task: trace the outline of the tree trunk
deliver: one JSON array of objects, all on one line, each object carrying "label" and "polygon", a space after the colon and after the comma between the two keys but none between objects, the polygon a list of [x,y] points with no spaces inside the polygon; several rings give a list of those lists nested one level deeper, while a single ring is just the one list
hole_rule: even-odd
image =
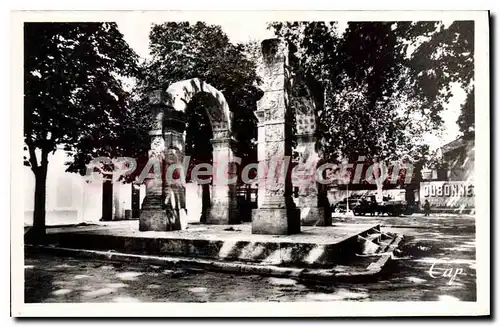
[{"label": "tree trunk", "polygon": [[43,242],[46,235],[46,190],[47,168],[47,162],[36,169],[35,176],[35,186],[34,205],[33,226],[32,231],[33,241],[38,243]]}]

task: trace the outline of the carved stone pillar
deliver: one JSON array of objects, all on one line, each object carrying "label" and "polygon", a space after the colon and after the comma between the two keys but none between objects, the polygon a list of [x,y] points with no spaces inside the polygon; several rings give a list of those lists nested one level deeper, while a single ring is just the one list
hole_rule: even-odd
[{"label": "carved stone pillar", "polygon": [[[258,134],[257,135],[257,159],[261,167],[265,163],[266,153],[265,129],[264,118],[264,110],[257,110],[256,115],[258,120],[257,129]],[[257,208],[261,208],[265,197],[265,186],[264,188],[266,177],[264,174],[258,174],[258,185],[261,185],[261,187],[258,187],[257,194]],[[264,168],[263,166],[258,169]]]},{"label": "carved stone pillar", "polygon": [[312,226],[325,226],[331,224],[325,216],[325,211],[319,198],[325,194],[320,194],[316,177],[316,170],[319,160],[319,156],[315,149],[315,137],[310,134],[304,134],[297,137],[297,151],[299,154],[299,160],[296,167],[296,173],[294,184],[298,189],[298,196],[296,200],[296,204],[300,208],[301,220],[301,225]]},{"label": "carved stone pillar", "polygon": [[292,130],[290,124],[288,96],[288,78],[286,69],[288,52],[284,43],[277,39],[269,39],[262,42],[263,62],[262,73],[264,93],[263,97],[258,103],[257,116],[262,118],[262,111],[264,120],[260,122],[263,126],[259,138],[264,134],[264,144],[265,150],[260,154],[259,163],[267,173],[265,177],[259,175],[259,208],[252,212],[252,234],[265,234],[286,235],[300,232],[300,214],[291,197],[292,186],[288,169],[291,152],[290,134]]},{"label": "carved stone pillar", "polygon": [[236,189],[237,167],[233,160],[233,156],[230,144],[229,134],[227,130],[214,130],[214,140],[212,141],[213,149],[213,172],[211,198],[211,202],[207,212],[206,224],[237,224],[241,222],[237,206]]},{"label": "carved stone pillar", "polygon": [[186,200],[186,193],[185,176],[187,168],[184,166],[185,150],[185,137],[184,133],[185,127],[185,121],[183,113],[167,109],[164,121],[164,136],[166,152],[165,157],[165,168],[164,192],[165,196],[166,226],[166,230],[178,230],[182,229],[181,221],[187,221]]},{"label": "carved stone pillar", "polygon": [[[150,168],[155,177],[151,178],[145,180],[146,188],[146,194],[142,206],[139,222],[139,231],[159,231],[176,230],[181,229],[179,213],[168,209],[172,204],[177,208],[185,207],[185,188],[177,185],[167,185],[166,178],[166,170],[168,166],[174,163],[181,162],[184,156],[184,142],[183,133],[185,126],[185,122],[182,116],[183,114],[168,108],[165,102],[165,97],[162,91],[156,91],[150,94],[150,103],[153,116],[152,130],[148,133],[151,137],[151,150],[149,150]],[[173,153],[177,159],[172,159]]]},{"label": "carved stone pillar", "polygon": [[163,165],[164,160],[165,144],[162,133],[162,129],[158,130],[153,130],[149,132],[151,139],[151,150],[148,151],[150,162],[154,162],[152,172],[155,177],[146,179],[145,181],[146,189],[146,194],[143,202],[139,220],[139,231],[162,231],[166,230],[166,221],[165,212],[163,209],[164,196],[163,189],[163,182],[161,176],[161,168]]},{"label": "carved stone pillar", "polygon": [[309,226],[323,226],[331,224],[325,214],[320,198],[325,194],[320,194],[316,180],[316,170],[320,158],[316,150],[316,138],[314,134],[316,130],[315,114],[312,99],[303,98],[294,99],[293,103],[296,114],[297,150],[299,157],[295,171],[297,173],[293,181],[294,185],[298,188],[298,197],[295,202],[300,209],[301,217],[301,224]]}]

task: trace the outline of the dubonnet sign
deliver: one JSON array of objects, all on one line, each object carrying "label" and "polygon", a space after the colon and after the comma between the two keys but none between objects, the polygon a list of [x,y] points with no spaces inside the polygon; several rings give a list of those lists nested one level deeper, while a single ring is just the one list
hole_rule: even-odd
[{"label": "dubonnet sign", "polygon": [[442,209],[449,210],[470,210],[475,208],[475,201],[474,186],[473,182],[457,181],[452,182],[440,181],[435,181],[433,182],[422,182],[420,185],[420,199],[422,206],[427,199],[429,202],[432,210]]}]

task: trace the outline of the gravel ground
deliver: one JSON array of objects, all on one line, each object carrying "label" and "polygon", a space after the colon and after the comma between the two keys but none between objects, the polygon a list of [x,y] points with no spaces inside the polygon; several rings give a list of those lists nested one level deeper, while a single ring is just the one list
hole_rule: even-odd
[{"label": "gravel ground", "polygon": [[416,217],[385,218],[376,217],[336,219],[335,223],[381,223],[386,226],[385,230],[403,233],[405,238],[399,252],[388,268],[386,273],[377,281],[361,284],[326,284],[304,283],[292,279],[181,270],[169,270],[153,265],[144,266],[120,263],[45,256],[27,258],[25,264],[26,283],[25,288],[25,299],[26,303],[41,302],[204,302],[243,301],[327,301],[342,300],[365,301],[476,301],[475,238],[474,218],[469,216],[435,216],[430,218]]}]

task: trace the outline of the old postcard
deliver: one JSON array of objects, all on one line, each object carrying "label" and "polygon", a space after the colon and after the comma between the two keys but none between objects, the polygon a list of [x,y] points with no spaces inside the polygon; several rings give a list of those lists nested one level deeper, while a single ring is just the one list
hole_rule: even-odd
[{"label": "old postcard", "polygon": [[489,15],[487,11],[289,12],[272,11],[12,12],[12,188],[12,316],[43,316],[280,317],[371,316],[482,316],[490,314],[489,85]]}]

